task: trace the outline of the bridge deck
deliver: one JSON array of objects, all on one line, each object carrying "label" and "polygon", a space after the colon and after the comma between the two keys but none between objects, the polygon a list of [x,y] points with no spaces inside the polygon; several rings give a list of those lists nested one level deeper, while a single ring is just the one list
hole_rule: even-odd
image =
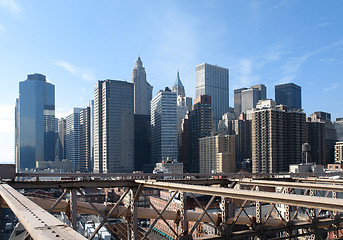
[{"label": "bridge deck", "polygon": [[69,240],[77,240],[86,239],[78,233],[71,228],[66,225],[37,205],[8,185],[6,184],[0,184],[0,194],[3,199],[6,203],[11,209],[28,232],[32,238],[36,240],[60,239]]}]

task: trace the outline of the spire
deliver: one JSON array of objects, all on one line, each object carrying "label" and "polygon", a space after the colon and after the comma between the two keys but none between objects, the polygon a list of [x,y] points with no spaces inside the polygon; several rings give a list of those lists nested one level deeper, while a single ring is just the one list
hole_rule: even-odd
[{"label": "spire", "polygon": [[179,69],[177,72],[177,76],[176,80],[174,84],[174,88],[175,86],[178,87],[183,87],[183,85],[180,79],[179,73]]},{"label": "spire", "polygon": [[140,53],[138,56],[138,59],[136,61],[136,68],[139,68],[143,67],[143,64],[140,57]]},{"label": "spire", "polygon": [[177,93],[177,95],[182,95],[180,96],[185,97],[185,92],[184,87],[180,79],[179,73],[179,69],[177,72],[177,77],[173,87],[173,90],[172,91]]}]

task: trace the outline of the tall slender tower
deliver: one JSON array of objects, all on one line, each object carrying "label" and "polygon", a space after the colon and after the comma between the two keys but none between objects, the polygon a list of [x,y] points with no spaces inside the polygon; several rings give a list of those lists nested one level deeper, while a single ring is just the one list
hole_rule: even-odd
[{"label": "tall slender tower", "polygon": [[133,70],[132,81],[134,85],[134,114],[150,115],[150,102],[152,98],[152,93],[153,87],[147,82],[146,77],[146,72],[140,57],[139,55],[135,66]]},{"label": "tall slender tower", "polygon": [[112,80],[106,80],[98,82],[95,87],[94,106],[94,173],[117,173],[132,172],[134,168],[134,100],[134,88],[133,84],[124,81]]},{"label": "tall slender tower", "polygon": [[213,116],[214,122],[217,129],[218,122],[222,117],[223,114],[229,112],[229,70],[226,68],[220,67],[216,65],[212,65],[205,63],[196,66],[196,98],[202,95],[207,95],[211,96]]},{"label": "tall slender tower", "polygon": [[153,168],[151,164],[151,141],[150,134],[151,136],[150,119],[150,104],[152,97],[152,91],[153,87],[147,82],[146,77],[146,72],[140,57],[137,58],[136,64],[133,70],[132,78],[132,82],[134,85],[134,168],[138,171],[151,172]]},{"label": "tall slender tower", "polygon": [[74,108],[72,113],[66,117],[66,156],[68,160],[72,162],[73,170],[74,171],[80,171],[80,118],[80,114],[81,108]]},{"label": "tall slender tower", "polygon": [[19,97],[17,113],[18,125],[18,135],[16,148],[18,151],[16,165],[17,163],[17,170],[28,168],[29,169],[35,168],[40,162],[47,161],[54,161],[55,155],[55,86],[47,81],[45,76],[41,74],[36,73],[34,74],[28,75],[28,79],[19,83]]},{"label": "tall slender tower", "polygon": [[163,91],[159,91],[156,95],[151,102],[151,140],[152,162],[155,163],[165,160],[169,157],[173,160],[177,160],[177,145],[178,141],[177,136],[177,100],[176,93],[171,91],[168,87]]},{"label": "tall slender tower", "polygon": [[178,70],[176,80],[172,89],[172,92],[175,92],[177,95],[177,122],[178,142],[178,146],[182,146],[182,137],[181,139],[182,131],[182,123],[185,118],[187,114],[187,112],[192,110],[192,98],[190,97],[186,97],[186,95],[185,90],[180,78],[179,72]]},{"label": "tall slender tower", "polygon": [[189,156],[190,160],[189,165],[185,164],[188,172],[195,173],[199,173],[199,164],[200,160],[199,155],[199,139],[203,137],[210,136],[213,129],[212,107],[211,102],[211,97],[207,95],[203,95],[196,98],[194,102],[193,110],[189,112],[188,116],[189,126],[189,142],[190,146],[189,149],[190,151]]},{"label": "tall slender tower", "polygon": [[80,112],[80,171],[83,172],[92,172],[93,161],[92,150],[92,135],[93,137],[92,130],[93,121],[92,114],[93,107],[92,106],[92,100],[89,105],[85,108],[83,108]]}]

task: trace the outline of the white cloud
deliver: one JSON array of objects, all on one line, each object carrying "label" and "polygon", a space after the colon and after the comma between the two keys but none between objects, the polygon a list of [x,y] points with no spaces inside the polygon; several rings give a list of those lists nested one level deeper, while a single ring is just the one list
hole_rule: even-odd
[{"label": "white cloud", "polygon": [[65,111],[65,110],[61,108],[57,108],[55,112],[55,117],[58,118],[65,118],[69,115],[73,113],[73,108],[67,111]]},{"label": "white cloud", "polygon": [[90,82],[95,81],[96,79],[92,71],[93,70],[78,67],[66,61],[58,60],[51,59],[50,61],[55,65],[60,67],[62,68],[74,76],[80,78],[85,81]]},{"label": "white cloud", "polygon": [[21,7],[17,4],[15,0],[0,0],[0,7],[4,8],[12,14],[12,15],[16,16],[22,12]]},{"label": "white cloud", "polygon": [[288,59],[286,63],[282,66],[283,72],[284,70],[284,75],[281,80],[282,83],[286,82],[290,82],[294,80],[296,78],[299,71],[302,65],[310,58],[314,56],[330,50],[339,47],[343,45],[343,39],[339,40],[319,48],[313,50],[299,57],[295,57]]},{"label": "white cloud", "polygon": [[238,66],[236,66],[237,72],[237,77],[239,81],[239,86],[244,87],[242,86],[247,87],[251,85],[252,85],[260,80],[260,77],[257,75],[253,74],[253,69],[254,71],[255,63],[250,59],[246,58],[240,60]]},{"label": "white cloud", "polygon": [[7,32],[7,30],[4,26],[0,24],[0,33],[3,32]]},{"label": "white cloud", "polygon": [[278,3],[274,5],[273,8],[276,9],[286,4],[287,2],[287,0],[283,0],[279,1],[275,1]]},{"label": "white cloud", "polygon": [[324,88],[325,93],[326,92],[330,92],[338,88],[339,86],[340,85],[336,83],[332,83],[332,84],[329,85],[331,86]]},{"label": "white cloud", "polygon": [[330,24],[327,22],[323,22],[316,25],[319,27],[324,27]]},{"label": "white cloud", "polygon": [[290,41],[286,39],[287,40],[285,40],[273,45],[267,49],[265,54],[263,56],[263,60],[262,58],[261,64],[264,65],[264,64],[280,60],[283,54],[284,55],[288,53],[288,51],[284,49],[287,48],[290,43]]}]

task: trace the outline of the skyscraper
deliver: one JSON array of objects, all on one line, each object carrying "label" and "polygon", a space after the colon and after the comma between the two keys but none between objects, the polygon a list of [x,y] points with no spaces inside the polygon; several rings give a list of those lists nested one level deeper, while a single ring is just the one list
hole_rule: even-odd
[{"label": "skyscraper", "polygon": [[343,117],[339,117],[341,118],[336,118],[336,122],[335,120],[334,124],[336,130],[337,136],[338,141],[343,141]]},{"label": "skyscraper", "polygon": [[256,85],[249,87],[251,88],[246,88],[236,89],[234,92],[235,109],[236,117],[237,117],[242,113],[247,113],[247,111],[253,109],[251,108],[255,108],[259,100],[265,100],[266,98],[266,86],[262,84],[258,84],[260,85]]},{"label": "skyscraper", "polygon": [[176,80],[172,89],[172,92],[175,92],[177,95],[177,122],[178,142],[178,146],[182,145],[181,144],[181,133],[182,123],[185,118],[187,114],[187,112],[192,110],[192,98],[190,97],[186,97],[186,95],[184,87],[182,83],[179,75],[179,71],[178,70]]},{"label": "skyscraper", "polygon": [[302,108],[301,97],[301,87],[293,83],[289,83],[285,84],[275,85],[275,98],[276,104],[280,105],[278,104],[286,105],[289,110],[292,109],[300,109]]},{"label": "skyscraper", "polygon": [[[334,125],[331,121],[331,114],[326,112],[318,111],[310,115],[311,121],[312,122],[320,122],[325,123],[325,154],[325,158],[323,163],[321,164],[325,164],[332,163],[334,160],[334,147],[337,140],[337,134],[336,129]],[[311,150],[314,151],[313,147]]]},{"label": "skyscraper", "polygon": [[66,156],[69,161],[71,161],[73,167],[73,171],[80,171],[80,114],[81,108],[74,108],[72,113],[66,117],[66,146],[65,144],[66,150]]},{"label": "skyscraper", "polygon": [[66,159],[66,151],[65,147],[66,139],[65,140],[66,132],[66,120],[65,118],[62,118],[58,119],[58,160],[60,161]]},{"label": "skyscraper", "polygon": [[252,116],[252,173],[275,173],[288,170],[288,166],[286,161],[287,157],[286,138],[287,140],[286,129],[286,114],[283,110],[274,108],[269,108],[265,109],[257,109],[253,111]]},{"label": "skyscraper", "polygon": [[172,92],[176,92],[177,96],[185,97],[186,96],[184,87],[180,79],[179,72],[178,70],[177,75],[177,77],[173,87],[172,90]]},{"label": "skyscraper", "polygon": [[214,123],[217,129],[218,121],[221,119],[223,114],[229,112],[229,70],[226,68],[220,67],[216,65],[212,65],[204,63],[196,66],[196,97],[203,95],[207,95],[211,96],[213,116]]},{"label": "skyscraper", "polygon": [[241,88],[239,89],[235,89],[234,92],[234,109],[236,116],[239,116],[242,111],[242,96],[241,98],[242,92],[243,90],[247,90],[249,88]]},{"label": "skyscraper", "polygon": [[18,149],[16,162],[17,170],[26,168],[31,169],[35,168],[40,162],[47,161],[54,161],[55,157],[55,88],[53,84],[47,82],[46,77],[41,74],[35,73],[35,74],[28,75],[28,79],[19,83],[19,97],[18,106],[16,114],[17,124],[17,135],[16,149]]},{"label": "skyscraper", "polygon": [[177,97],[175,92],[173,92],[167,87],[164,91],[160,90],[152,100],[151,103],[151,140],[152,162],[155,163],[160,162],[169,158],[173,160],[177,160],[177,146],[178,142],[177,137],[177,113],[176,109],[177,105],[176,103]]},{"label": "skyscraper", "polygon": [[203,95],[196,98],[194,102],[193,110],[189,112],[188,118],[189,130],[189,142],[190,146],[189,149],[190,151],[189,156],[190,160],[188,164],[184,164],[188,172],[195,173],[199,172],[200,163],[199,152],[199,139],[203,137],[210,136],[213,130],[212,106],[211,101],[211,97],[207,95]]},{"label": "skyscraper", "polygon": [[79,164],[81,173],[82,172],[92,172],[93,170],[93,151],[92,147],[93,143],[92,142],[93,140],[92,135],[93,137],[92,130],[93,121],[92,112],[93,109],[92,104],[92,100],[89,105],[85,108],[83,108],[80,112],[80,164]]},{"label": "skyscraper", "polygon": [[137,58],[136,64],[133,70],[132,78],[132,82],[134,85],[134,151],[134,169],[140,171],[152,172],[153,166],[151,163],[151,139],[150,116],[150,104],[152,97],[152,91],[153,87],[147,82],[146,77],[146,72],[140,57]]},{"label": "skyscraper", "polygon": [[152,98],[152,93],[153,87],[147,82],[146,77],[146,72],[142,62],[140,56],[139,56],[136,62],[136,64],[133,70],[132,78],[132,82],[134,85],[134,114],[150,115],[150,102]]},{"label": "skyscraper", "polygon": [[246,115],[242,113],[237,120],[233,120],[232,123],[232,129],[233,133],[236,137],[236,169],[242,169],[242,165],[245,160],[247,159],[251,159],[252,155],[251,142],[251,121],[246,119]]},{"label": "skyscraper", "polygon": [[[286,107],[282,105],[275,106],[275,102],[271,100],[261,100],[253,111],[252,114],[252,169],[254,173],[270,173],[283,172],[288,171],[289,164],[302,163],[302,155],[301,146],[308,141],[308,129],[306,125],[306,115],[300,110],[294,110],[287,111]],[[272,102],[267,104],[266,102]]]},{"label": "skyscraper", "polygon": [[98,81],[95,86],[94,99],[94,173],[117,173],[132,172],[134,168],[134,85],[125,81],[111,80],[106,80],[102,81]]}]

